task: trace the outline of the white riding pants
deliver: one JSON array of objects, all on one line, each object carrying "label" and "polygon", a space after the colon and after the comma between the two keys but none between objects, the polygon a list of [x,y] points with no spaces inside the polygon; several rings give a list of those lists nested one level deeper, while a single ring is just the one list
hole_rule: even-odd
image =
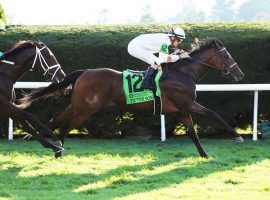
[{"label": "white riding pants", "polygon": [[128,45],[128,53],[133,56],[147,63],[152,67],[156,66],[155,64],[161,65],[160,64],[159,58],[154,55],[151,51],[148,51],[145,49],[136,44],[137,43],[130,42]]}]

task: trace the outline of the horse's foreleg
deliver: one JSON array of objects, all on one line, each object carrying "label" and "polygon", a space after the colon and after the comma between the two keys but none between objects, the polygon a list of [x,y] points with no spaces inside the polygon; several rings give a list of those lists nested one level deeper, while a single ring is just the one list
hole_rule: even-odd
[{"label": "horse's foreleg", "polygon": [[198,113],[196,114],[202,115],[214,120],[222,126],[230,133],[235,137],[235,141],[239,142],[243,142],[243,140],[241,136],[235,131],[233,127],[232,127],[225,121],[215,112],[211,110],[204,107],[196,102],[195,101],[191,108],[193,113]]},{"label": "horse's foreleg", "polygon": [[27,132],[28,130],[30,134],[36,139],[46,148],[50,148],[54,150],[55,152],[62,151],[62,145],[57,136],[53,135],[53,139],[55,139],[55,140],[54,144],[44,139],[42,132],[51,132],[46,126],[35,117],[31,114],[14,106],[13,104],[10,104],[6,105],[2,105],[0,109],[4,113],[8,116],[19,122]]},{"label": "horse's foreleg", "polygon": [[62,145],[60,142],[54,142],[53,144],[46,140],[39,134],[37,134],[33,127],[27,120],[14,119],[17,121],[21,124],[23,130],[28,131],[26,132],[32,135],[34,139],[38,140],[45,148],[50,148],[54,150],[56,152],[61,151],[63,150]]},{"label": "horse's foreleg", "polygon": [[190,116],[180,117],[180,120],[184,125],[186,127],[187,135],[191,138],[195,145],[201,157],[209,158],[208,157],[208,156],[205,151],[201,144],[197,134],[196,133],[191,116],[189,115]]}]

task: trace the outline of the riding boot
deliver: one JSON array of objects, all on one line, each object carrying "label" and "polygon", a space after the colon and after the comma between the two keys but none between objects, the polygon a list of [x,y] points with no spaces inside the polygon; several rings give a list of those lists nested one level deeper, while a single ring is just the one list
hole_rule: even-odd
[{"label": "riding boot", "polygon": [[156,73],[155,72],[156,70],[154,68],[150,67],[149,66],[146,72],[146,74],[141,85],[141,88],[146,89],[154,90],[156,89],[155,80],[154,81]]}]

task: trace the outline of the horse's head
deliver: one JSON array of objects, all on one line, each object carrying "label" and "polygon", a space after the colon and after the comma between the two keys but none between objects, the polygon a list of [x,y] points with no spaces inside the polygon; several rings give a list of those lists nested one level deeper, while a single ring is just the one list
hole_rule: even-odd
[{"label": "horse's head", "polygon": [[49,79],[54,82],[58,82],[64,79],[65,75],[66,76],[57,60],[54,55],[48,47],[43,43],[39,41],[21,41],[15,45],[12,49],[7,52],[4,53],[4,59],[5,59],[17,66],[27,66],[29,70],[37,69],[37,70],[42,72],[44,76],[45,76]]},{"label": "horse's head", "polygon": [[[230,75],[233,79],[237,81],[242,79],[244,76],[243,72],[241,70],[230,54],[220,40],[216,39],[207,39],[204,41],[200,43],[198,49],[206,49],[206,60],[204,60],[205,64],[209,67],[213,68],[217,70],[222,71],[222,73],[226,75]],[[198,51],[197,49],[193,52]]]},{"label": "horse's head", "polygon": [[242,79],[244,76],[243,72],[241,70],[230,54],[224,46],[219,40],[215,40],[213,44],[214,49],[213,47],[214,56],[216,60],[215,62],[216,62],[215,66],[217,66],[224,74],[229,75],[237,81]]},{"label": "horse's head", "polygon": [[51,51],[44,43],[40,42],[34,42],[35,50],[35,55],[34,60],[32,66],[32,68],[37,67],[42,73],[43,71],[43,75],[51,79],[51,81],[56,82],[58,82],[64,79],[66,75],[65,74],[57,60],[53,53]]}]

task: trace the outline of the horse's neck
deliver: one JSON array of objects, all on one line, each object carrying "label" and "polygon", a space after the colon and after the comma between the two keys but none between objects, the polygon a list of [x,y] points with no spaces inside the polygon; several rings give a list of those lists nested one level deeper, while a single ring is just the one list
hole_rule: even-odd
[{"label": "horse's neck", "polygon": [[0,73],[4,74],[10,77],[10,78],[14,83],[19,79],[28,71],[30,67],[29,63],[27,63],[30,58],[28,59],[24,57],[25,59],[24,61],[20,61],[19,57],[23,57],[23,55],[18,54],[11,58],[7,60],[10,61],[14,62],[14,65],[6,63],[0,62]]}]

